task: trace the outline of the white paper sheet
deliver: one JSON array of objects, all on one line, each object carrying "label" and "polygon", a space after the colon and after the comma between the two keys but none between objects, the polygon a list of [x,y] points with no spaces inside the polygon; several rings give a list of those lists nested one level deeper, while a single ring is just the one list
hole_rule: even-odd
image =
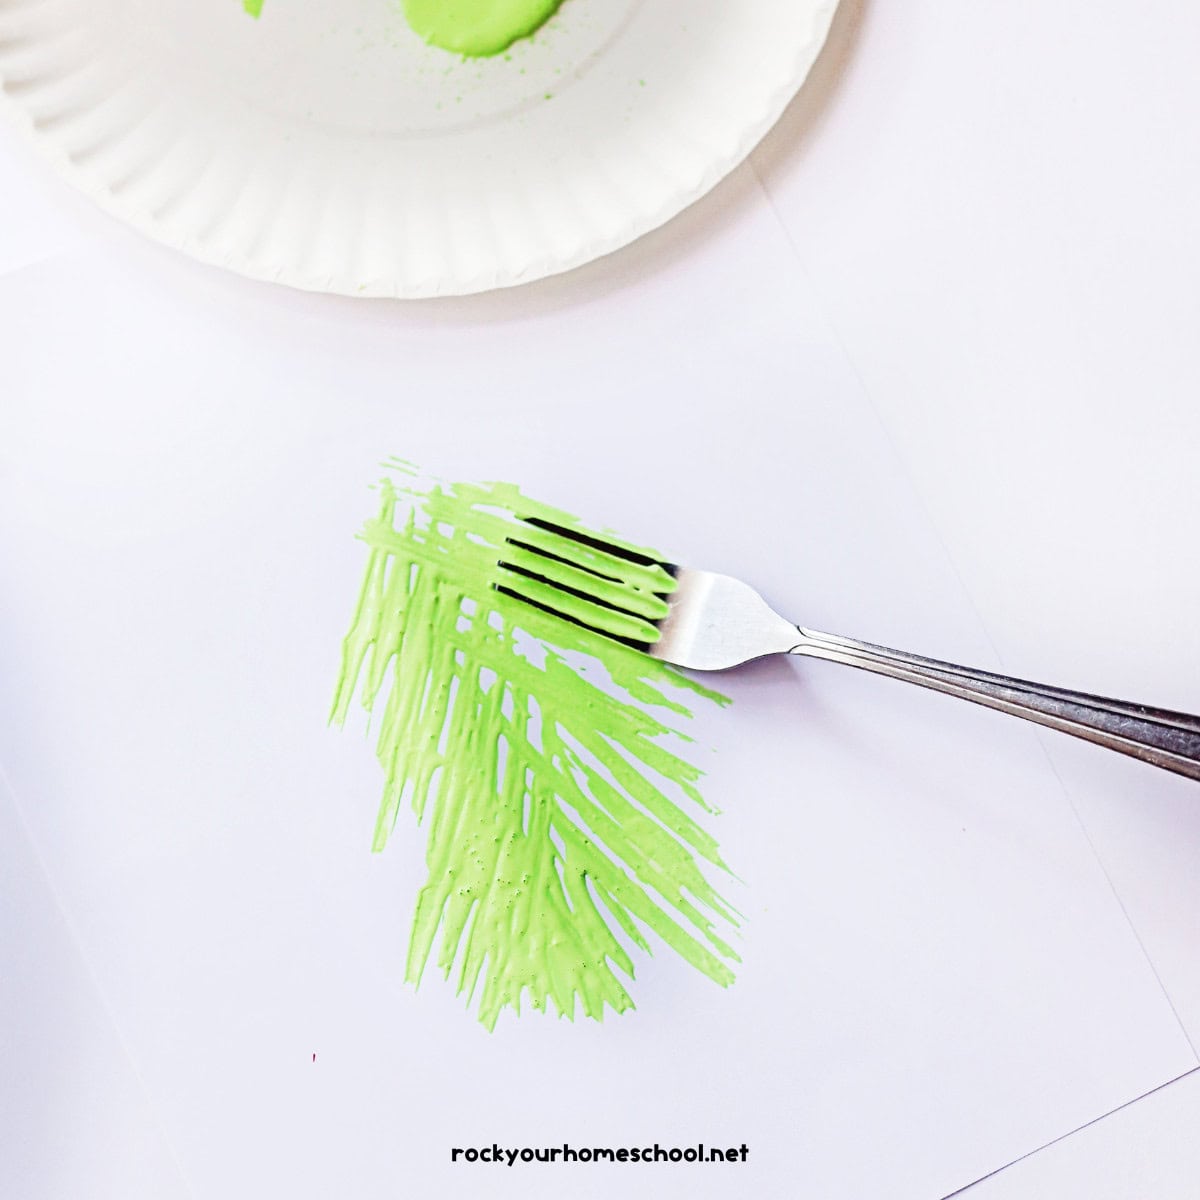
[{"label": "white paper sheet", "polygon": [[[808,92],[753,159],[798,257],[917,485],[1008,672],[1188,712],[1200,712],[1200,558],[1194,550],[1200,502],[1200,352],[1195,281],[1200,271],[1200,164],[1187,133],[1200,122],[1200,77],[1194,68],[1200,10],[1187,0],[1106,7],[1070,0],[1041,10],[1035,23],[1018,7],[965,8],[951,0],[914,0],[904,5],[844,5],[816,92]],[[1045,744],[1193,1042],[1200,1042],[1200,811],[1196,785],[1046,734]]]},{"label": "white paper sheet", "polygon": [[[352,535],[371,510],[379,460],[398,453],[447,478],[501,478],[697,564],[748,577],[795,620],[988,667],[992,652],[950,565],[753,180],[743,174],[705,214],[618,262],[531,292],[428,307],[362,305],[281,293],[194,268],[121,233],[0,283],[0,323],[11,347],[0,463],[1,753],[32,834],[193,1195],[391,1196],[404,1192],[509,1195],[707,1195],[940,1196],[1192,1067],[1196,1061],[1034,735],[1010,719],[829,665],[773,661],[721,679],[735,705],[699,724],[722,846],[740,880],[731,897],[746,916],[739,982],[724,992],[662,951],[638,962],[637,1012],[597,1025],[523,1016],[488,1035],[435,976],[415,994],[399,982],[423,836],[404,821],[386,854],[367,852],[380,781],[362,726],[337,734],[323,726],[339,649],[364,558]],[[449,1161],[452,1146],[748,1144],[745,1167],[469,1167]]]}]

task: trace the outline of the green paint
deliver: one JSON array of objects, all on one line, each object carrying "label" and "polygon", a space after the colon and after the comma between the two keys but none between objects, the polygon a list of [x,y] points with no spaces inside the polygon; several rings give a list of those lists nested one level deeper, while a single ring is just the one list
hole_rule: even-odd
[{"label": "green paint", "polygon": [[[496,591],[498,558],[515,553],[507,538],[560,549],[565,540],[523,523],[531,517],[588,533],[575,518],[527,498],[514,485],[440,485],[422,489],[403,478],[405,463],[381,484],[381,508],[360,534],[369,548],[365,578],[344,648],[331,719],[343,724],[355,695],[377,723],[377,754],[386,778],[373,844],[382,850],[405,802],[427,828],[427,880],[419,892],[408,951],[407,979],[418,984],[430,957],[477,1004],[480,1020],[491,1029],[505,1006],[520,1012],[522,992],[534,1009],[601,1018],[606,1005],[620,1012],[633,1006],[620,975],[632,978],[631,944],[649,952],[648,931],[718,983],[729,984],[737,955],[726,940],[738,917],[708,881],[708,869],[725,869],[715,841],[687,810],[706,806],[697,787],[701,773],[684,755],[689,704],[726,701],[668,665],[590,631],[557,619]],[[673,581],[666,572],[566,542],[576,565],[600,565],[622,602],[654,620]],[[659,555],[620,543],[649,559]],[[578,567],[563,563],[564,578]]]},{"label": "green paint", "polygon": [[[496,579],[536,604],[543,604],[611,636],[651,645],[659,638],[655,622],[667,616],[668,604],[664,596],[675,590],[676,580],[656,561],[639,564],[525,522],[517,529],[511,530],[503,551],[503,562],[540,575],[547,583],[510,572]],[[609,537],[608,542],[647,558],[639,549]],[[549,584],[558,584],[584,595],[571,594]],[[569,528],[588,533],[575,522]],[[537,513],[521,512],[526,521]]]},{"label": "green paint", "polygon": [[[417,34],[430,44],[467,57],[486,57],[500,54],[518,40],[535,32],[558,10],[564,0],[401,0],[405,18]],[[244,11],[257,19],[261,14],[263,0],[243,0]]]},{"label": "green paint", "polygon": [[500,54],[515,42],[539,29],[561,5],[562,0],[402,0],[405,17],[416,33],[431,44],[471,58]]}]

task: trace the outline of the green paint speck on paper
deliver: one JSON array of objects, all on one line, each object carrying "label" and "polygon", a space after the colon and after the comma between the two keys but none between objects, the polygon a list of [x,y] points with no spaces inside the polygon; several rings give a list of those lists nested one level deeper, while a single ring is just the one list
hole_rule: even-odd
[{"label": "green paint speck on paper", "polygon": [[243,8],[246,13],[256,18],[260,17],[263,4],[263,0],[243,0]]},{"label": "green paint speck on paper", "polygon": [[[630,948],[648,951],[650,932],[715,981],[728,985],[737,956],[726,940],[738,919],[708,878],[724,868],[716,844],[692,813],[707,808],[697,787],[701,773],[685,756],[690,705],[726,702],[671,666],[495,591],[497,564],[507,537],[530,530],[517,520],[535,518],[587,532],[575,519],[504,484],[418,486],[400,463],[380,487],[381,507],[360,534],[369,549],[366,571],[350,630],[345,639],[331,719],[343,724],[356,695],[377,725],[377,753],[385,777],[373,848],[382,850],[406,802],[427,829],[427,879],[418,895],[407,957],[406,978],[416,985],[432,955],[490,1029],[505,1006],[519,1012],[523,995],[534,1009],[602,1018],[605,1005],[619,1012],[634,1006],[624,983],[635,974]],[[619,586],[643,589],[647,568],[632,565]],[[672,586],[665,572],[655,588]]]}]

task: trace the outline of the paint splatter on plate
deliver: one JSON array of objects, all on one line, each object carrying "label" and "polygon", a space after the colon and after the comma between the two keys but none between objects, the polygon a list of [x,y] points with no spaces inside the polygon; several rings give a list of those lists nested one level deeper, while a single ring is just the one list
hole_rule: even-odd
[{"label": "paint splatter on plate", "polygon": [[240,273],[314,290],[407,297],[468,293],[516,284],[568,269],[629,243],[703,195],[749,152],[803,82],[826,36],[837,0],[698,0],[685,6],[666,0],[568,0],[540,30],[490,59],[463,59],[424,43],[389,0],[265,4],[257,21],[235,0],[0,0],[0,107],[70,179],[120,218],[169,245]]}]

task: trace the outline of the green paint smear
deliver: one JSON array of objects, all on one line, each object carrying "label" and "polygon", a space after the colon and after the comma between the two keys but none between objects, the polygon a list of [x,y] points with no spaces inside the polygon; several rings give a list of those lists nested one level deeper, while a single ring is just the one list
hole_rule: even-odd
[{"label": "green paint smear", "polygon": [[[469,57],[484,57],[498,55],[518,40],[535,32],[560,8],[564,0],[401,0],[405,18],[416,33],[430,44]],[[263,0],[243,0],[244,11],[257,19],[261,14]]]},{"label": "green paint smear", "polygon": [[403,10],[407,20],[417,34],[433,45],[470,57],[493,56],[508,48],[513,42],[532,33],[542,26],[561,5],[562,0],[403,0]]},{"label": "green paint smear", "polygon": [[[688,810],[708,809],[697,786],[701,773],[682,753],[691,742],[682,729],[695,703],[728,703],[669,665],[495,591],[498,558],[512,556],[506,538],[552,540],[518,520],[534,518],[589,533],[574,517],[530,499],[510,484],[419,486],[402,477],[404,463],[380,484],[381,507],[360,534],[369,549],[365,576],[344,649],[331,719],[342,725],[355,695],[378,726],[376,750],[386,778],[372,848],[382,850],[406,801],[427,829],[427,880],[418,893],[405,976],[418,985],[431,955],[490,1030],[506,1006],[519,1013],[523,994],[534,1009],[601,1019],[606,1005],[618,1012],[634,1007],[621,976],[634,977],[630,946],[650,952],[650,932],[710,978],[726,986],[738,957],[726,940],[739,918],[707,879],[711,868],[726,870],[715,841]],[[674,581],[663,571],[605,556],[613,585],[650,614]],[[578,560],[591,552],[558,538]],[[619,543],[656,560],[653,552]]]}]

